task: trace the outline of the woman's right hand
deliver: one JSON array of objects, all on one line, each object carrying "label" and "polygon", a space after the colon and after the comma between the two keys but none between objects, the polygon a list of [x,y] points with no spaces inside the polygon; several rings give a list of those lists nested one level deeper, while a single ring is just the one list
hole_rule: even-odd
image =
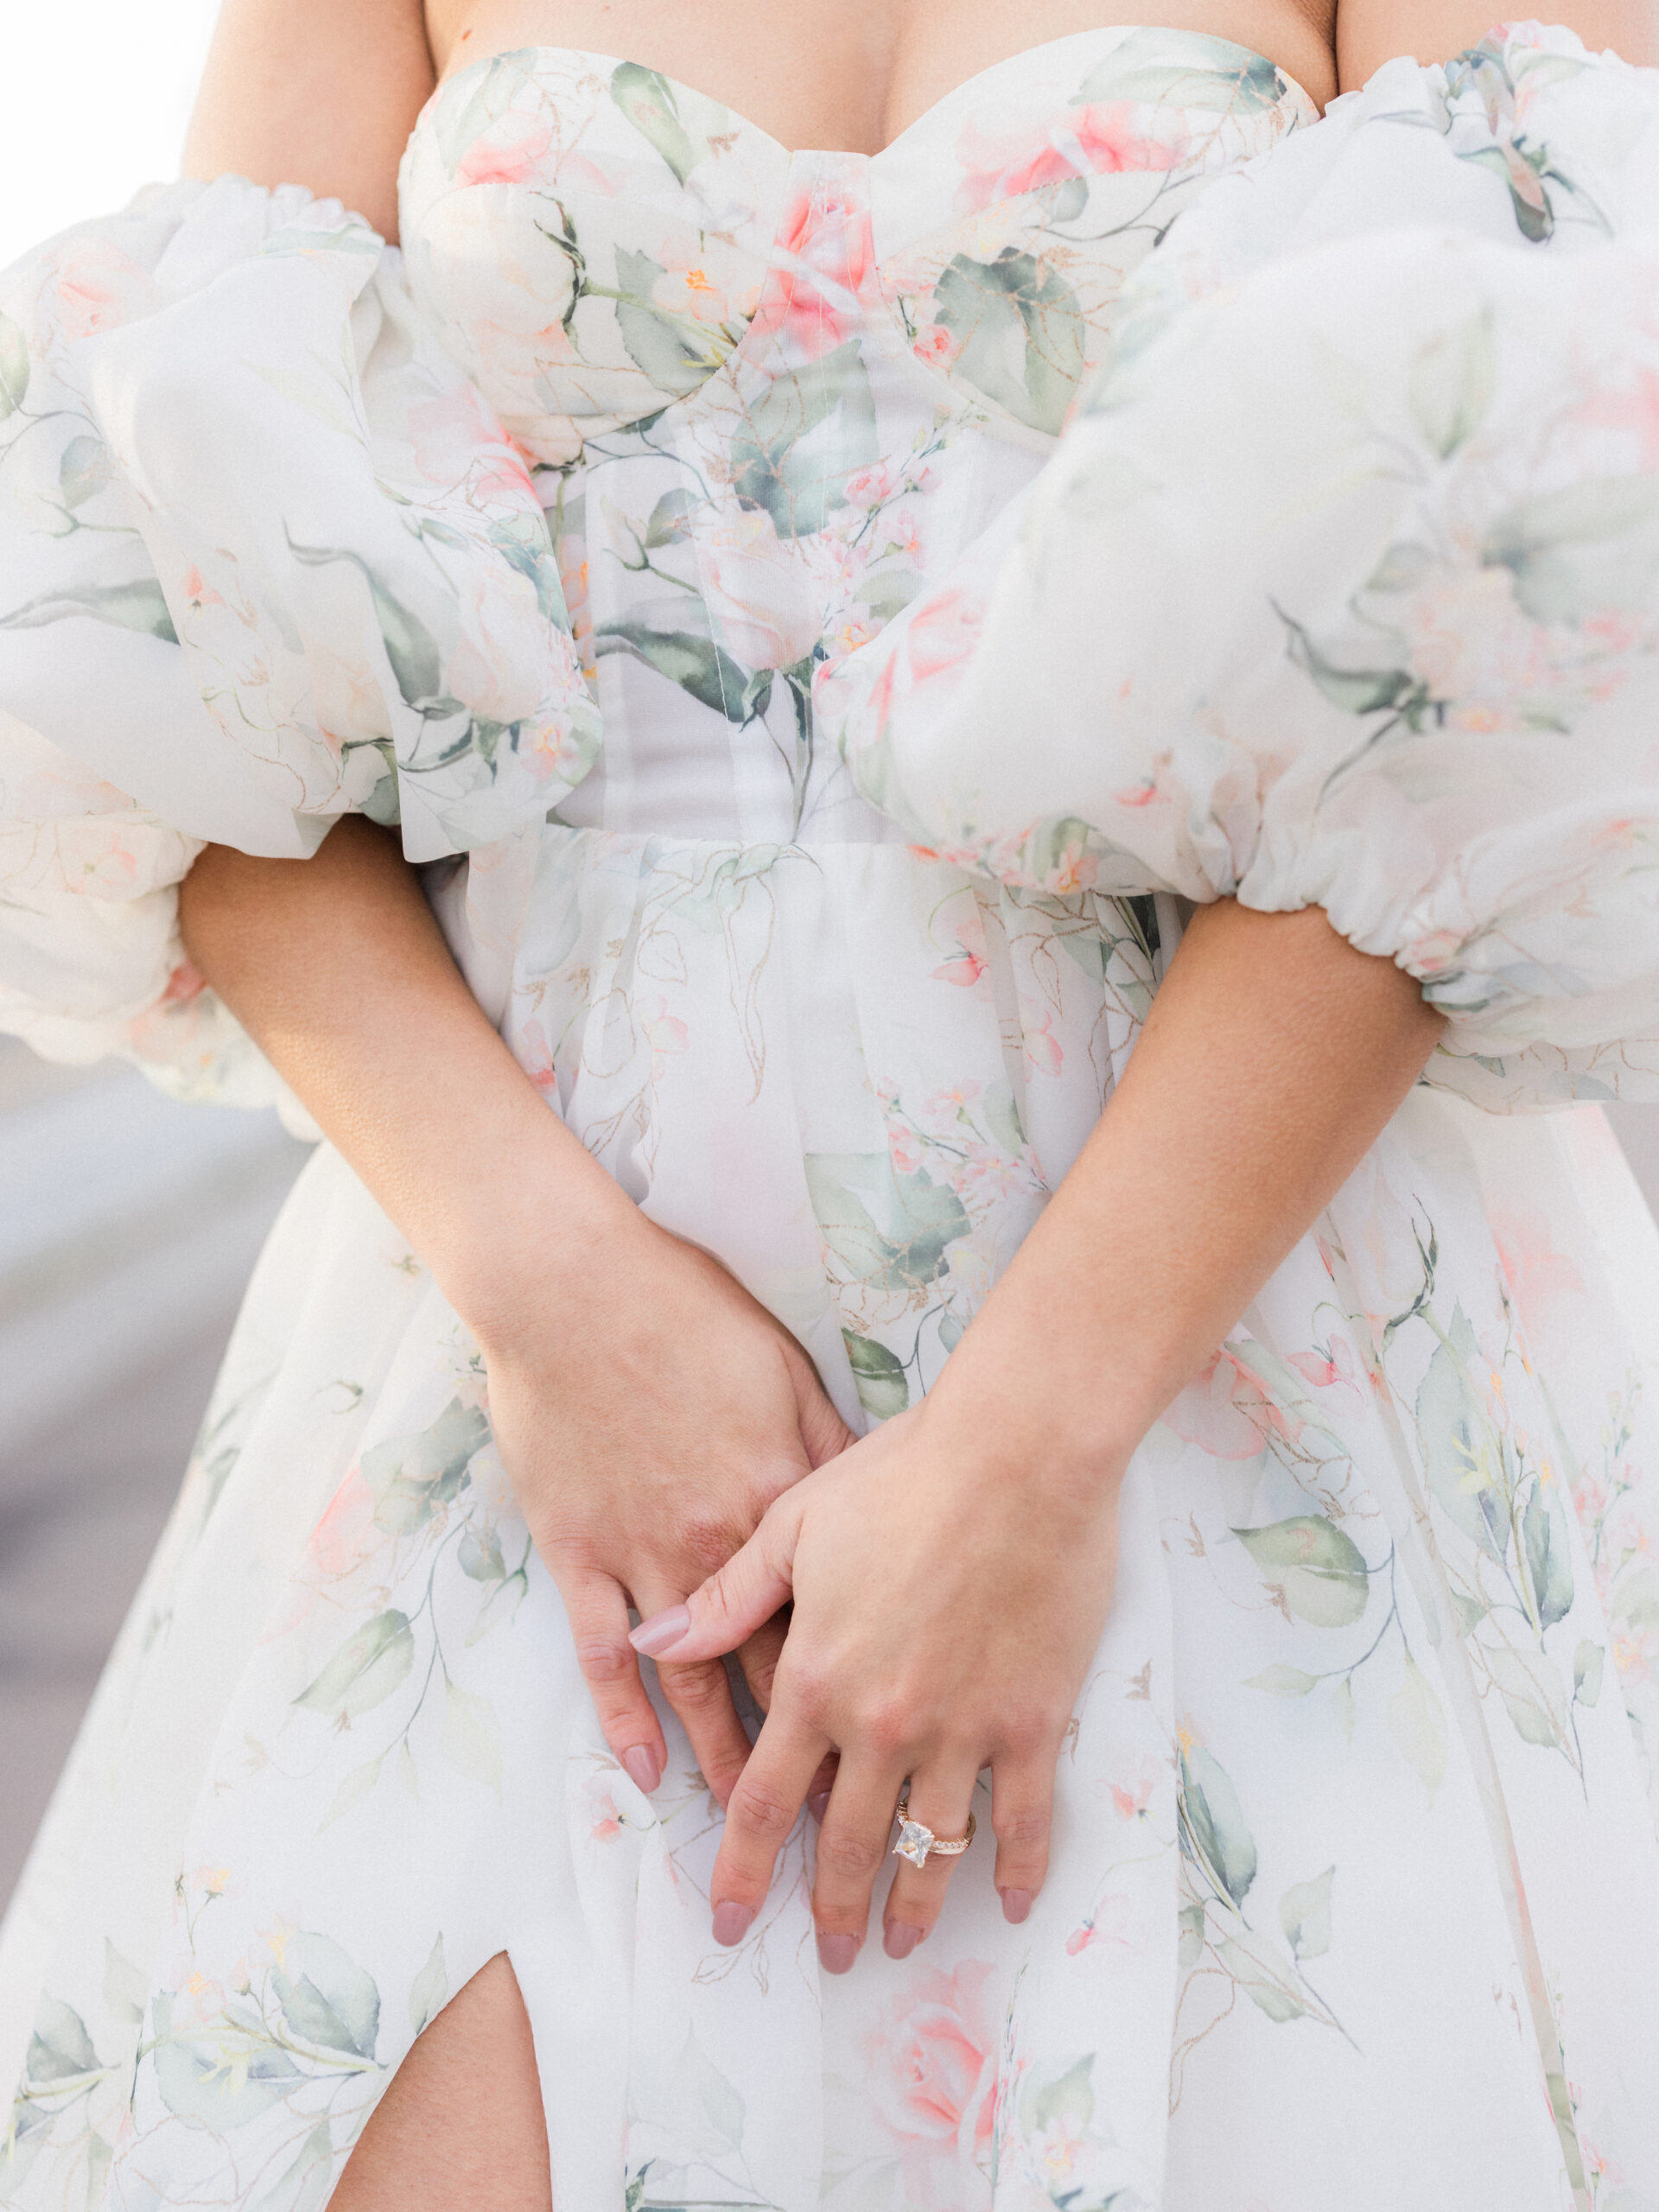
[{"label": "woman's right hand", "polygon": [[[666,1745],[629,1638],[629,1603],[644,1617],[678,1605],[745,1544],[774,1499],[853,1440],[797,1340],[712,1258],[648,1220],[619,1194],[601,1236],[587,1238],[581,1268],[552,1268],[493,1302],[500,1319],[480,1326],[494,1438],[534,1541],[566,1605],[578,1661],[611,1749],[642,1789],[654,1789],[666,1766]],[[685,1728],[705,1781],[723,1808],[751,1750],[721,1661],[658,1665],[664,1693]],[[764,1709],[784,1633],[773,1621],[741,1648],[745,1675]]]}]

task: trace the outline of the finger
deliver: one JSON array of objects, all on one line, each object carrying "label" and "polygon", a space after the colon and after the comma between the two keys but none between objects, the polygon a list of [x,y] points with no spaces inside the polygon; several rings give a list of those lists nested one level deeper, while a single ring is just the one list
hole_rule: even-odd
[{"label": "finger", "polygon": [[[720,1657],[683,1663],[674,1654],[656,1662],[662,1691],[683,1727],[702,1778],[719,1804],[723,1808],[750,1754],[750,1740],[737,1712],[730,1681]],[[634,1591],[636,1603],[659,1613],[675,1595],[670,1586],[646,1584]]]},{"label": "finger", "polygon": [[865,1938],[873,1886],[891,1846],[895,1802],[905,1778],[903,1756],[875,1761],[844,1751],[818,1838],[813,1905],[820,1961],[825,1970],[837,1974],[849,1970]]},{"label": "finger", "polygon": [[802,1518],[802,1484],[773,1502],[750,1538],[723,1567],[683,1601],[643,1619],[630,1638],[637,1650],[660,1662],[665,1656],[677,1663],[715,1658],[737,1649],[787,1602],[792,1592],[792,1561]]},{"label": "finger", "polygon": [[786,1611],[777,1612],[740,1647],[737,1656],[753,1700],[763,1716],[770,1708],[774,1678],[789,1625]]},{"label": "finger", "polygon": [[809,1786],[806,1802],[808,1810],[813,1819],[821,1824],[827,1811],[839,1766],[839,1753],[832,1752],[826,1756]]},{"label": "finger", "polygon": [[828,1747],[823,1736],[792,1718],[786,1700],[779,1700],[768,1718],[728,1804],[725,1830],[709,1885],[716,1941],[730,1946],[741,1940],[766,1898],[776,1860],[801,1814],[803,1801]]},{"label": "finger", "polygon": [[1049,1747],[1034,1756],[1019,1759],[1000,1758],[993,1768],[992,1825],[998,1840],[993,1879],[1001,1896],[1005,1920],[1016,1925],[1024,1922],[1046,1876],[1051,1846],[1057,1753]]},{"label": "finger", "polygon": [[659,1722],[641,1679],[638,1658],[629,1642],[627,1600],[622,1588],[612,1577],[594,1571],[564,1577],[561,1586],[580,1670],[590,1693],[606,1740],[635,1783],[648,1794],[658,1786],[666,1764],[666,1745]]},{"label": "finger", "polygon": [[[937,1924],[952,1876],[966,1854],[943,1856],[931,1851],[919,1869],[903,1856],[895,1857],[895,1873],[884,1910],[883,1946],[887,1956],[898,1960],[906,1959]],[[955,1840],[967,1834],[976,1793],[976,1773],[967,1762],[949,1765],[936,1763],[912,1778],[906,1818],[925,1825],[940,1840]]]},{"label": "finger", "polygon": [[827,1395],[816,1370],[804,1351],[791,1348],[798,1400],[799,1432],[811,1466],[817,1468],[837,1455],[856,1439]]}]

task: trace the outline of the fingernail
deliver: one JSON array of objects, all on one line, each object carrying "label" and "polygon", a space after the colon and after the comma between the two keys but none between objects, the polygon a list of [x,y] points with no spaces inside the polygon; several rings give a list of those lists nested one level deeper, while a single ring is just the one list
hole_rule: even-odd
[{"label": "fingernail", "polygon": [[855,1960],[859,1948],[858,1939],[851,1934],[819,1932],[816,1939],[821,1966],[830,1974],[842,1974],[850,1970]]},{"label": "fingernail", "polygon": [[810,1796],[807,1800],[808,1809],[814,1820],[821,1824],[828,1809],[830,1800],[830,1791],[826,1789]]},{"label": "fingernail", "polygon": [[897,1961],[908,1957],[923,1938],[924,1931],[916,1926],[901,1923],[888,1923],[884,1930],[883,1947],[887,1957]]},{"label": "fingernail", "polygon": [[688,1606],[681,1604],[649,1617],[630,1633],[630,1640],[636,1650],[645,1656],[655,1658],[683,1639],[692,1624]]},{"label": "fingernail", "polygon": [[1001,1891],[1004,1919],[1011,1924],[1019,1925],[1027,1920],[1032,1909],[1033,1897],[1031,1892],[1024,1889],[1010,1888]]},{"label": "fingernail", "polygon": [[661,1778],[661,1770],[655,1753],[648,1745],[636,1745],[621,1752],[620,1756],[621,1764],[639,1789],[648,1795],[654,1791]]},{"label": "fingernail", "polygon": [[716,1942],[723,1947],[731,1948],[740,1943],[755,1918],[754,1910],[735,1901],[727,1901],[715,1906],[712,1917],[713,1934]]}]

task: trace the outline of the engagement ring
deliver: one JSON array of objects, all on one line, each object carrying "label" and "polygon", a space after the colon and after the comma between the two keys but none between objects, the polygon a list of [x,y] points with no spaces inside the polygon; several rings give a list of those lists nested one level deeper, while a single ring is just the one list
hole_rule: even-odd
[{"label": "engagement ring", "polygon": [[925,1824],[908,1818],[909,1790],[907,1786],[899,1799],[894,1817],[899,1824],[900,1834],[893,1847],[893,1855],[901,1856],[919,1869],[925,1867],[930,1853],[943,1857],[956,1857],[965,1852],[975,1837],[976,1821],[970,1811],[965,1834],[957,1839],[938,1839]]}]

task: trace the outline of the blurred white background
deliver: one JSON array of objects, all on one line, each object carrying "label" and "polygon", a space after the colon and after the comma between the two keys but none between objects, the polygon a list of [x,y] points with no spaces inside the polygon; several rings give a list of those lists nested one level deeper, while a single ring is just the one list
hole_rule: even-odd
[{"label": "blurred white background", "polygon": [[[115,1063],[80,1071],[48,1067],[11,1039],[0,1039],[0,1902],[8,1895],[67,1745],[174,1493],[252,1260],[306,1149],[283,1136],[272,1117],[176,1105]],[[216,11],[215,0],[48,0],[29,9],[2,0],[8,50],[0,81],[0,267],[47,234],[123,204],[143,182],[175,176],[188,110]]]},{"label": "blurred white background", "polygon": [[[179,1480],[247,1272],[305,1150],[283,1135],[272,1117],[172,1104],[127,1069],[54,1070],[0,1039],[0,1900],[8,1895],[55,1774]],[[122,204],[143,182],[175,175],[189,105],[217,9],[213,0],[12,0],[5,6],[6,67],[0,77],[0,267],[44,235]],[[1659,1201],[1659,1109],[1621,1109],[1612,1116],[1652,1202]]]}]

